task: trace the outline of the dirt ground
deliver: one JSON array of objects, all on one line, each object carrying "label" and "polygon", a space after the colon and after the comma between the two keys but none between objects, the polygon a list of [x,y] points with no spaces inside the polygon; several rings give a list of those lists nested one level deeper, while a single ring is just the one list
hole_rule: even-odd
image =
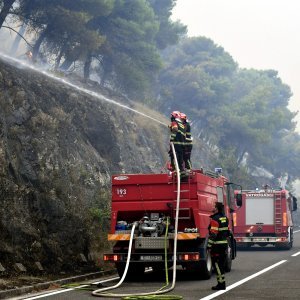
[{"label": "dirt ground", "polygon": [[39,276],[39,277],[24,275],[20,275],[18,276],[0,278],[0,290],[5,290],[14,289],[25,286],[30,286],[39,283],[48,282],[54,279],[48,276]]},{"label": "dirt ground", "polygon": [[0,279],[0,291],[2,290],[15,289],[21,287],[27,286],[31,286],[40,283],[50,282],[52,281],[69,277],[75,276],[70,274],[68,275],[53,276],[45,275],[38,276],[22,275],[7,277],[3,277],[3,275]]}]

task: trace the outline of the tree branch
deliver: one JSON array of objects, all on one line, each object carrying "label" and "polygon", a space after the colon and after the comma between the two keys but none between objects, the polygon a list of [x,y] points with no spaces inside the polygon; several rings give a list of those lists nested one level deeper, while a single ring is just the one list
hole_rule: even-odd
[{"label": "tree branch", "polygon": [[21,37],[27,44],[28,45],[32,48],[34,47],[20,34],[14,29],[12,27],[6,26],[2,26],[2,28],[6,28],[13,31]]}]

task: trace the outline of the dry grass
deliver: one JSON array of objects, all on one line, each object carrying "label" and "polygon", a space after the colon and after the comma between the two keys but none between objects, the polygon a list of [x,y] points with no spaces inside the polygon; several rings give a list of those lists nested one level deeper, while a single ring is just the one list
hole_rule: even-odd
[{"label": "dry grass", "polygon": [[58,120],[54,118],[50,115],[43,112],[44,111],[39,111],[36,115],[32,117],[31,122],[32,128],[36,128],[35,129],[43,127],[43,128],[54,131],[57,130],[58,126]]}]

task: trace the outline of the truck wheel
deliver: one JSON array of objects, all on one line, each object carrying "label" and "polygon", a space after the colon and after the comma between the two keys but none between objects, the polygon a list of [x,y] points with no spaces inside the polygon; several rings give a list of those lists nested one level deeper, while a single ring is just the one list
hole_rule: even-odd
[{"label": "truck wheel", "polygon": [[[165,264],[154,264],[156,265],[152,265],[153,272],[160,273],[166,274],[165,273]],[[168,269],[172,266],[168,264]]]},{"label": "truck wheel", "polygon": [[290,250],[293,246],[293,229],[289,228],[289,240],[288,242],[283,244],[282,247],[283,250]]},{"label": "truck wheel", "polygon": [[229,272],[231,271],[232,263],[232,248],[231,239],[230,241],[229,239],[228,244],[226,255],[226,258],[224,268],[225,272]]},{"label": "truck wheel", "polygon": [[201,261],[200,264],[200,275],[202,279],[210,279],[212,274],[212,260],[210,252],[207,251],[206,253],[206,257],[205,261]]},{"label": "truck wheel", "polygon": [[289,246],[289,248],[290,250],[293,246],[293,230],[290,226],[289,229],[289,244],[288,242]]},{"label": "truck wheel", "polygon": [[[132,281],[141,279],[144,273],[145,269],[144,265],[143,264],[135,263],[136,264],[132,263],[133,264],[129,264],[129,266],[125,279],[127,281]],[[116,263],[115,265],[119,276],[122,277],[125,271],[125,263]]]},{"label": "truck wheel", "polygon": [[289,241],[288,243],[284,243],[276,244],[275,247],[277,250],[290,250],[292,247],[292,245]]},{"label": "truck wheel", "polygon": [[243,243],[237,243],[237,249],[240,250],[249,250],[251,247],[251,243],[247,242]]},{"label": "truck wheel", "polygon": [[117,272],[120,278],[122,277],[125,270],[125,263],[116,263],[115,266],[117,270]]},{"label": "truck wheel", "polygon": [[288,242],[275,244],[275,248],[279,250],[290,250],[293,246],[293,229],[289,227],[289,237]]}]

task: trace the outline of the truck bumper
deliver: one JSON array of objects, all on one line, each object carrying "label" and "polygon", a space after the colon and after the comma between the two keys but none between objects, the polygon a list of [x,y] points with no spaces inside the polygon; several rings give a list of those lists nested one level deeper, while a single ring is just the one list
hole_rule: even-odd
[{"label": "truck bumper", "polygon": [[242,246],[246,244],[250,245],[253,244],[271,244],[284,243],[288,242],[288,238],[286,237],[269,237],[271,236],[265,237],[261,236],[259,237],[236,237],[237,246]]},{"label": "truck bumper", "polygon": [[[144,263],[151,263],[155,262],[160,263],[164,262],[167,258],[167,262],[173,262],[173,254],[167,254],[166,258],[164,253],[133,253],[130,260],[131,262]],[[206,259],[206,257],[200,257],[200,256],[199,252],[185,252],[183,253],[177,253],[177,262],[179,263],[197,261],[201,261]],[[127,253],[111,253],[109,254],[104,254],[103,257],[104,262],[126,262],[127,258]]]}]

